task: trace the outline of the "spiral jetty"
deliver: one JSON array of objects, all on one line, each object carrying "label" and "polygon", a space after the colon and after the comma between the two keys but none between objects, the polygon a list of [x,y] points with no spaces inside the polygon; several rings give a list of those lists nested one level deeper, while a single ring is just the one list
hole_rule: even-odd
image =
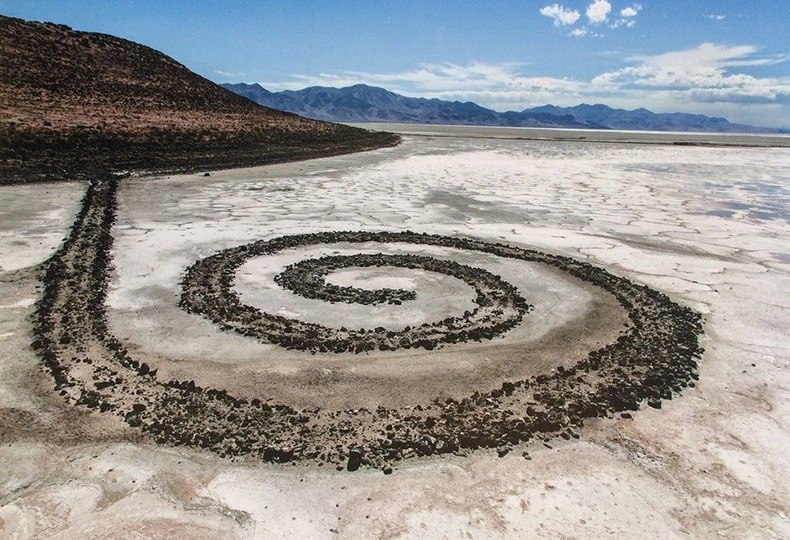
[{"label": "spiral jetty", "polygon": [[[109,175],[90,182],[69,237],[44,266],[42,297],[35,306],[33,347],[54,379],[55,389],[69,403],[118,416],[159,443],[203,448],[224,457],[248,456],[267,462],[332,464],[339,468],[377,467],[389,474],[395,462],[419,456],[465,452],[481,448],[496,449],[501,457],[514,446],[535,439],[576,438],[585,420],[638,410],[644,402],[655,408],[698,380],[699,338],[703,331],[701,315],[653,289],[573,258],[473,239],[403,232],[335,232],[286,236],[224,250],[193,265],[183,279],[182,307],[215,320],[220,326],[280,345],[324,354],[407,347],[428,349],[464,339],[487,339],[512,327],[529,311],[529,304],[496,276],[454,268],[453,263],[394,256],[319,261],[314,268],[291,267],[279,279],[287,287],[337,301],[359,301],[359,290],[342,291],[322,289],[321,278],[306,286],[300,276],[320,277],[335,268],[373,264],[428,267],[462,273],[472,287],[492,286],[487,292],[510,310],[502,319],[488,319],[487,300],[482,300],[483,320],[460,316],[461,321],[440,321],[437,327],[394,336],[378,330],[325,336],[323,341],[309,337],[316,332],[302,332],[304,323],[289,320],[286,326],[241,303],[231,289],[234,270],[247,258],[288,248],[334,242],[403,242],[469,250],[549,265],[611,293],[628,313],[630,327],[614,342],[588,353],[571,366],[522,380],[509,381],[459,399],[436,399],[429,405],[340,410],[302,409],[261,399],[238,399],[222,389],[200,387],[192,381],[159,380],[155,367],[136,361],[109,329],[105,303],[111,271],[112,227],[116,216],[118,179]],[[391,290],[377,295],[375,302],[395,303],[409,300],[403,291]]]}]

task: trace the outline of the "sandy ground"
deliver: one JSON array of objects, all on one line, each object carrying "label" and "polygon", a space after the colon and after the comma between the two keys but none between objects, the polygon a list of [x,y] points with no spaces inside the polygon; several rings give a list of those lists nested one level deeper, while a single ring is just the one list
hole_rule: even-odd
[{"label": "sandy ground", "polygon": [[[406,461],[387,477],[379,471],[338,472],[324,468],[232,462],[198,451],[154,446],[112,417],[70,409],[59,402],[29,349],[27,317],[36,294],[35,269],[63,237],[82,190],[74,184],[42,196],[39,186],[1,188],[0,286],[3,300],[0,312],[0,538],[363,538],[790,538],[790,399],[790,309],[790,153],[787,149],[711,148],[421,137],[389,150],[287,165],[153,179],[130,179],[122,185],[115,248],[116,273],[109,300],[111,330],[134,348],[133,357],[169,358],[168,369],[200,372],[211,378],[232,368],[237,379],[301,369],[308,360],[219,330],[199,317],[184,314],[176,308],[179,276],[189,264],[222,248],[282,234],[331,230],[413,230],[499,241],[577,257],[653,287],[706,314],[706,350],[697,387],[655,409],[644,409],[630,418],[588,422],[577,441],[532,445],[499,459],[494,452]],[[538,317],[494,343],[446,348],[437,357],[464,358],[469,372],[481,372],[482,351],[537,343],[555,331],[591,319],[597,294],[560,276],[478,260],[515,279],[526,298],[554,318]],[[267,293],[267,284],[284,260],[251,260],[236,277],[246,301],[333,320],[330,308],[313,309]],[[456,284],[386,270],[375,275],[347,271],[331,278],[437,289],[432,297],[465,298]],[[376,377],[401,377],[391,356],[333,359],[337,371],[377,366]],[[415,307],[414,318],[440,316],[455,300]],[[434,369],[452,381],[464,364],[436,359]],[[395,325],[402,323],[396,311],[377,315]],[[14,241],[38,248],[18,251]]]}]

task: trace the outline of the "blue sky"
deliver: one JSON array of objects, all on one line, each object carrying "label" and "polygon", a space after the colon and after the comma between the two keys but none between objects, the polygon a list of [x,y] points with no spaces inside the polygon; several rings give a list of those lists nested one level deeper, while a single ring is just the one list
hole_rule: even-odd
[{"label": "blue sky", "polygon": [[297,89],[312,85],[345,86],[361,82],[384,87],[405,95],[471,101],[498,110],[518,110],[548,103],[567,106],[585,102],[628,108],[645,107],[657,112],[696,112],[759,125],[790,127],[790,0],[642,0],[638,2],[612,0],[518,1],[513,0],[417,1],[405,0],[311,1],[3,0],[0,4],[2,14],[28,19],[63,23],[80,30],[99,31],[130,39],[162,51],[215,82],[259,82],[270,90]]}]

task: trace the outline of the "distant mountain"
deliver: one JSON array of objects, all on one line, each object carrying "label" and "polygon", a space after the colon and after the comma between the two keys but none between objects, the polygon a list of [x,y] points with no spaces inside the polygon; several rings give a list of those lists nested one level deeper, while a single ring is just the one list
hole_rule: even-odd
[{"label": "distant mountain", "polygon": [[632,110],[616,109],[600,104],[592,105],[583,104],[572,107],[561,107],[550,105],[523,110],[524,114],[538,112],[547,114],[570,115],[580,122],[597,124],[605,126],[610,129],[629,130],[664,131],[743,133],[783,133],[783,130],[732,123],[722,117],[711,117],[699,114],[677,113],[655,113],[643,108]]},{"label": "distant mountain", "polygon": [[540,112],[510,112],[500,113],[480,106],[471,102],[448,101],[432,99],[406,97],[381,88],[361,84],[339,89],[327,87],[311,87],[296,91],[271,92],[257,84],[222,84],[223,87],[264,106],[322,120],[350,122],[386,122],[531,127],[603,128],[596,124],[578,122],[569,114],[562,115]]},{"label": "distant mountain", "polygon": [[603,105],[582,105],[566,108],[549,105],[519,111],[497,112],[469,102],[406,97],[381,88],[360,84],[344,88],[311,87],[296,91],[270,92],[258,84],[222,84],[222,86],[261,105],[321,120],[348,122],[389,122],[522,127],[542,127],[666,131],[774,133],[786,133],[782,130],[731,123],[724,118],[682,113],[655,113],[642,108],[631,111],[616,109]]},{"label": "distant mountain", "polygon": [[266,163],[348,152],[395,144],[399,140],[395,136],[309,119],[259,106],[224,89],[154,49],[110,35],[76,31],[64,25],[34,22],[0,16],[0,182],[72,178],[87,171],[215,168]]}]

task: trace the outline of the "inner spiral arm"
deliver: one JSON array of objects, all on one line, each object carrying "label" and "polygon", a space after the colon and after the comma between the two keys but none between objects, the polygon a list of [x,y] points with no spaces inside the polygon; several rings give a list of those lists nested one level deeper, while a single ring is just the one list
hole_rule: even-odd
[{"label": "inner spiral arm", "polygon": [[326,276],[335,270],[351,267],[367,267],[398,266],[388,256],[379,254],[371,255],[363,254],[348,256],[332,256],[315,259],[307,259],[288,266],[275,277],[275,282],[284,288],[307,298],[323,300],[332,303],[338,302],[368,305],[389,304],[398,305],[416,298],[416,292],[404,289],[383,288],[374,290],[334,285],[326,282]]},{"label": "inner spiral arm", "polygon": [[182,307],[191,312],[200,313],[226,329],[289,349],[296,349],[319,353],[367,352],[417,348],[431,350],[448,343],[489,340],[517,326],[531,307],[513,286],[487,270],[468,266],[451,260],[411,254],[360,254],[349,256],[330,256],[305,260],[289,266],[274,279],[277,283],[307,298],[350,303],[371,304],[385,302],[397,304],[417,296],[415,292],[399,289],[383,289],[373,290],[331,285],[325,282],[326,275],[337,269],[355,267],[398,267],[440,273],[459,279],[473,289],[475,309],[440,320],[395,330],[381,327],[352,329],[330,327],[263,312],[254,307],[243,304],[232,288],[234,272],[243,261],[257,254],[260,250],[246,249],[204,259],[189,269],[183,281]]}]

